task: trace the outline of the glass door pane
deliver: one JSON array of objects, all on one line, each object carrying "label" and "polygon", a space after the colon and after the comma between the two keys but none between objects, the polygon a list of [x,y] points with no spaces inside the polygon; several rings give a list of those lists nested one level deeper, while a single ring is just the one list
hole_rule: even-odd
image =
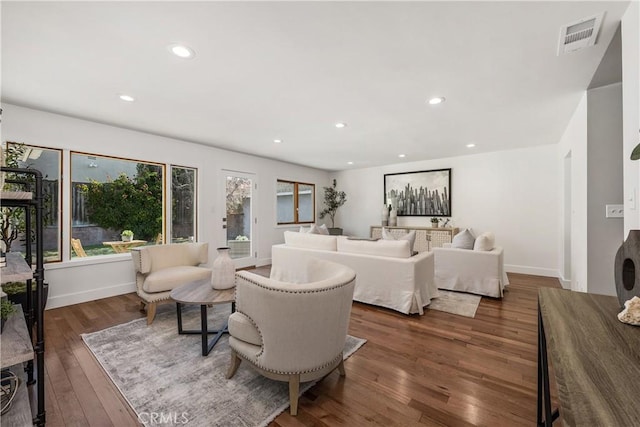
[{"label": "glass door pane", "polygon": [[226,191],[226,237],[231,258],[253,260],[252,241],[252,198],[253,180],[251,176],[227,172],[225,177]]}]

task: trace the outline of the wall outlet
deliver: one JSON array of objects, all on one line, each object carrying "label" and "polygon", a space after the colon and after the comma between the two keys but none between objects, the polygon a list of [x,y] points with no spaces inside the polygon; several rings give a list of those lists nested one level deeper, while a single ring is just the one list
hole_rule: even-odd
[{"label": "wall outlet", "polygon": [[624,216],[624,205],[610,204],[612,205],[606,205],[606,218],[623,218]]}]

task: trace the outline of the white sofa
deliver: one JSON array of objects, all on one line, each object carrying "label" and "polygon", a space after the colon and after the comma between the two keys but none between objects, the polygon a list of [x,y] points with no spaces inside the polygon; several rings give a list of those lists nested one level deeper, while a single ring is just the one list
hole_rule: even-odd
[{"label": "white sofa", "polygon": [[353,300],[392,309],[405,314],[419,313],[424,314],[423,307],[427,306],[438,294],[434,279],[434,262],[433,253],[424,252],[411,256],[409,241],[385,241],[351,240],[343,236],[331,236],[284,231],[285,243],[272,246],[272,261],[271,278],[279,281],[302,282],[303,268],[310,257],[328,260],[348,266],[356,272],[356,281]]},{"label": "white sofa", "polygon": [[438,289],[444,289],[470,293],[498,298],[502,298],[504,289],[508,284],[508,279],[504,267],[502,247],[495,247],[489,251],[452,248],[433,248],[435,267],[435,282]]}]

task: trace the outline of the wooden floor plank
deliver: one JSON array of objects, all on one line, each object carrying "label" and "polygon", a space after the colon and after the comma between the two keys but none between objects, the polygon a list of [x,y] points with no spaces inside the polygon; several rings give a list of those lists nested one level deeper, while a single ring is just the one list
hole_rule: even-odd
[{"label": "wooden floor plank", "polygon": [[[474,319],[426,309],[425,316],[408,316],[386,309],[359,303],[353,305],[349,333],[369,341],[345,362],[347,377],[343,379],[334,372],[308,391],[300,400],[299,415],[293,418],[286,410],[271,423],[272,427],[328,426],[473,426],[482,425],[505,426],[529,426],[536,423],[537,290],[541,287],[560,287],[557,279],[509,273],[511,284],[503,299],[483,298]],[[143,317],[137,296],[133,293],[46,311],[45,316],[46,350],[45,357],[48,426],[140,426],[135,414],[81,340],[80,334],[92,332]],[[270,275],[268,266],[253,271],[264,276]]]}]

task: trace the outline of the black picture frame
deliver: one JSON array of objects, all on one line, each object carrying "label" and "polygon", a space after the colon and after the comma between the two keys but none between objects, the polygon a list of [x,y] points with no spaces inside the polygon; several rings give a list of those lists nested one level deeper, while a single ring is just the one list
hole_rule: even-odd
[{"label": "black picture frame", "polygon": [[384,174],[384,205],[395,204],[398,216],[414,216],[447,217],[451,216],[451,168],[441,169],[407,172]]}]

